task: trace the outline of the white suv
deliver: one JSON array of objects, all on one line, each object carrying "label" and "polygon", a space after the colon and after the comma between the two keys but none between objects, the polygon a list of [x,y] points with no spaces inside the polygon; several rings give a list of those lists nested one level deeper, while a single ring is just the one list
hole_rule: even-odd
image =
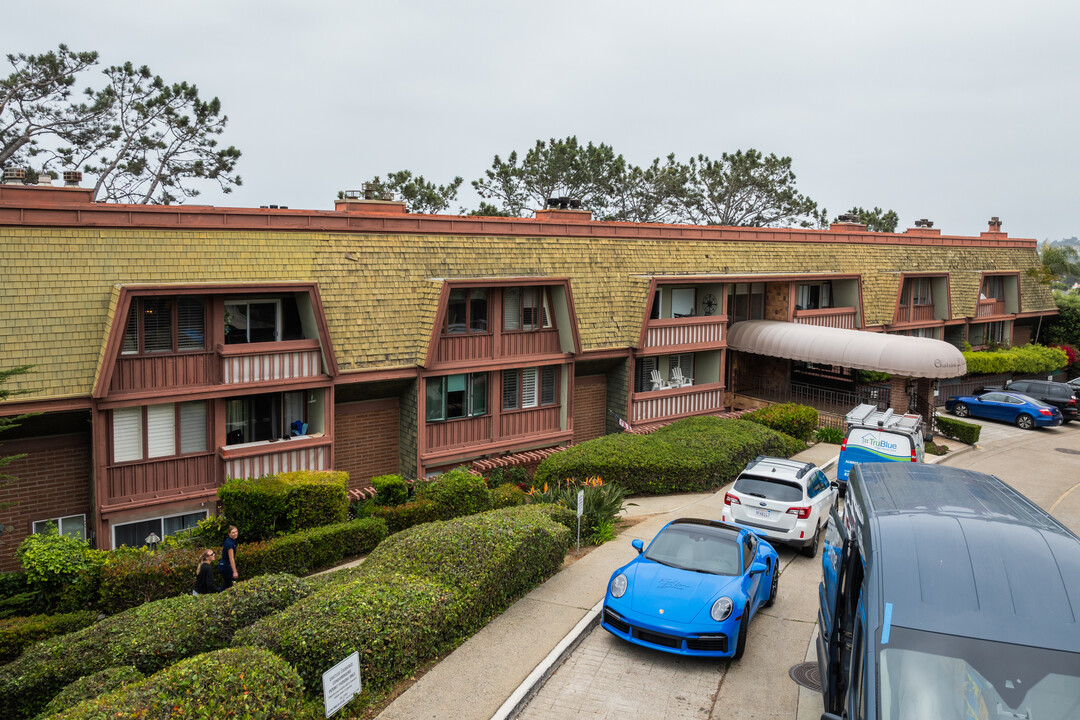
[{"label": "white suv", "polygon": [[781,542],[800,548],[805,556],[816,556],[820,533],[827,523],[829,515],[838,495],[838,485],[830,482],[822,471],[812,463],[805,463],[779,458],[759,456],[742,471],[729,491],[725,494],[722,520],[754,528],[761,531],[771,541]]}]

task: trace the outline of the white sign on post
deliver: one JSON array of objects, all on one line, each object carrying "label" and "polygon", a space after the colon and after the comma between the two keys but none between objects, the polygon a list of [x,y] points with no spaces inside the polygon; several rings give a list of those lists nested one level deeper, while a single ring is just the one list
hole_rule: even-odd
[{"label": "white sign on post", "polygon": [[584,493],[584,489],[579,489],[577,499],[577,515],[579,518],[583,515]]},{"label": "white sign on post", "polygon": [[324,673],[322,679],[324,695],[325,717],[329,718],[348,703],[353,697],[361,692],[361,683],[358,652],[355,652]]}]

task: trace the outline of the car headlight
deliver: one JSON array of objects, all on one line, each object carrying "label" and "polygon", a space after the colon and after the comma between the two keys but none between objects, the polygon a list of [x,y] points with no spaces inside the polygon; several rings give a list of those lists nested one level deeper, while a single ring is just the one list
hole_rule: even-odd
[{"label": "car headlight", "polygon": [[733,609],[734,605],[731,599],[727,596],[718,598],[714,603],[710,611],[711,618],[718,622],[721,622],[727,619],[730,615]]},{"label": "car headlight", "polygon": [[621,598],[625,593],[628,586],[628,580],[625,574],[620,573],[612,580],[610,589],[611,595],[615,598]]}]

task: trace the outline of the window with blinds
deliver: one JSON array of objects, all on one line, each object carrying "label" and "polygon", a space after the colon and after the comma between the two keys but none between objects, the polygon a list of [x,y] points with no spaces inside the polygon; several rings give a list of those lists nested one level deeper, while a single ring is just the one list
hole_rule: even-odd
[{"label": "window with blinds", "polygon": [[550,405],[556,403],[557,396],[556,392],[557,366],[544,366],[541,371],[540,396],[540,401],[541,405]]},{"label": "window with blinds", "polygon": [[143,442],[142,425],[143,409],[140,407],[115,409],[112,413],[113,427],[113,456],[114,462],[125,462],[143,459]]},{"label": "window with blinds", "polygon": [[669,356],[669,379],[674,379],[674,371],[676,368],[680,369],[684,378],[688,380],[693,380],[693,353],[683,353]]},{"label": "window with blinds", "polygon": [[204,400],[177,404],[161,404],[142,407],[122,408],[113,411],[113,460],[118,463],[197,452],[205,452],[208,448],[207,415],[207,404]]},{"label": "window with blinds", "polygon": [[521,370],[521,383],[522,387],[521,404],[521,408],[532,408],[537,406],[539,402],[538,397],[538,368],[526,368]]},{"label": "window with blinds", "polygon": [[125,325],[121,348],[122,354],[159,353],[205,349],[205,299],[201,296],[183,296],[176,298],[142,297],[133,298]]},{"label": "window with blinds", "polygon": [[520,370],[504,370],[502,373],[502,392],[503,398],[502,407],[504,410],[511,409],[515,409],[519,407]]},{"label": "window with blinds", "polygon": [[553,317],[550,305],[550,295],[548,289],[544,287],[527,287],[523,288],[504,288],[503,293],[503,330],[508,331],[533,331],[541,329],[549,329],[554,327]]},{"label": "window with blinds", "polygon": [[175,408],[174,404],[150,405],[146,410],[147,418],[147,456],[151,458],[176,455]]},{"label": "window with blinds", "polygon": [[636,367],[634,392],[647,392],[653,390],[652,372],[658,369],[656,357],[649,357],[638,358],[635,365]]},{"label": "window with blinds", "polygon": [[557,388],[558,366],[537,367],[509,370],[504,370],[502,374],[503,394],[502,406],[504,410],[534,408],[558,403],[558,395]]},{"label": "window with blinds", "polygon": [[194,452],[205,452],[207,448],[207,419],[206,412],[208,404],[204,401],[180,403],[180,422],[181,432],[180,453],[184,454]]},{"label": "window with blinds", "polygon": [[503,318],[504,330],[513,331],[521,329],[521,288],[506,288],[503,292]]}]

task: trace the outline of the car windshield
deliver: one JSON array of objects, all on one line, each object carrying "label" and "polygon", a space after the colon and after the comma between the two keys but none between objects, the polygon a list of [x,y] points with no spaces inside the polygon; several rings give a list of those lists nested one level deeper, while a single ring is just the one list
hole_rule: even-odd
[{"label": "car windshield", "polygon": [[798,484],[782,480],[744,475],[738,478],[734,485],[733,489],[742,494],[785,503],[797,503],[803,501],[803,490]]},{"label": "car windshield", "polygon": [[880,673],[881,717],[885,720],[911,720],[929,718],[941,720],[966,720],[970,718],[1002,718],[1032,720],[1063,720],[1075,718],[1080,707],[1080,653],[1049,650],[893,627],[888,643],[881,652]]},{"label": "car windshield", "polygon": [[694,525],[671,525],[664,529],[650,544],[645,554],[645,558],[662,564],[682,569],[714,574],[733,575],[740,573],[739,548],[734,533],[715,530],[706,526]]}]

